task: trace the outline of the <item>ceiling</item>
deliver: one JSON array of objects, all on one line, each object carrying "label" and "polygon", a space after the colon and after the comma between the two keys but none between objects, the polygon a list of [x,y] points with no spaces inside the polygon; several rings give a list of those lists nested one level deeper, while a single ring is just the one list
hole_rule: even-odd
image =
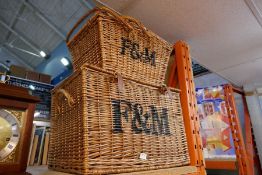
[{"label": "ceiling", "polygon": [[[1,31],[0,40],[0,71],[4,71],[11,65],[19,65],[34,70],[49,74],[55,77],[67,69],[60,63],[61,56],[69,56],[67,50],[63,46],[66,35],[76,21],[78,19],[86,12],[95,6],[95,3],[91,0],[77,0],[73,1],[69,0],[47,0],[43,1],[39,0],[23,0],[19,1],[15,0],[0,0],[0,33]],[[201,75],[207,73],[208,70],[200,66],[197,62],[193,62],[194,75]],[[49,55],[45,59],[39,55],[40,51],[43,51]]]},{"label": "ceiling", "polygon": [[[245,84],[262,82],[262,29],[260,24],[262,24],[262,0],[221,0],[217,1],[205,0],[139,0],[102,0],[102,2],[113,8],[123,14],[132,16],[140,20],[150,29],[171,43],[181,39],[189,43],[192,57],[200,64],[212,71],[222,76],[237,85],[241,86]],[[43,58],[38,54],[41,50],[50,55],[55,48],[65,39],[66,34],[83,14],[95,5],[92,0],[47,0],[43,1],[39,0],[0,0],[0,66],[4,64],[7,66],[13,64],[24,66],[30,69],[36,69],[39,64],[43,62],[48,58]],[[202,73],[203,69],[196,64],[198,72]],[[10,63],[6,62],[8,59]]]},{"label": "ceiling", "polygon": [[[76,22],[85,12],[93,7],[89,2],[82,0],[40,0],[0,0],[0,64],[8,66],[12,64],[23,66],[29,69],[34,69],[47,58],[40,57],[39,51],[43,51],[47,54],[50,54],[65,38],[66,34]],[[8,59],[11,63],[7,62]]]},{"label": "ceiling", "polygon": [[[262,12],[258,11],[262,8],[262,1],[258,0],[218,0],[160,0],[102,0],[102,3],[106,4],[122,14],[132,16],[140,20],[150,29],[171,43],[181,39],[189,43],[192,57],[199,63],[203,65],[212,71],[224,77],[239,86],[246,84],[257,82],[262,82],[262,29],[259,22],[262,22],[260,19]],[[254,14],[258,15],[257,18]]]}]

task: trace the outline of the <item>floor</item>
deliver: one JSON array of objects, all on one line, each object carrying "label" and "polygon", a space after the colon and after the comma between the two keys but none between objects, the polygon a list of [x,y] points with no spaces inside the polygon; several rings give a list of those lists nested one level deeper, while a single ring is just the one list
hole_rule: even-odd
[{"label": "floor", "polygon": [[[147,171],[128,173],[124,173],[120,175],[149,175],[147,174],[156,175],[180,175],[189,174],[193,173],[197,171],[196,167],[190,166],[186,166],[184,167],[179,167],[166,169],[162,169],[151,171]],[[32,174],[33,175],[70,175],[70,174],[59,172],[48,170],[47,166],[30,166],[27,168],[27,172]]]},{"label": "floor", "polygon": [[27,168],[27,172],[32,174],[33,175],[69,175],[71,174],[59,172],[48,170],[48,167],[46,166],[30,166]]}]

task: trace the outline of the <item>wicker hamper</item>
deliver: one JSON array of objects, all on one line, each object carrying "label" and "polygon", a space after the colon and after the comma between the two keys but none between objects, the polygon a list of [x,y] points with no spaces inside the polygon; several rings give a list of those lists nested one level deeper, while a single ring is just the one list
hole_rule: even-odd
[{"label": "wicker hamper", "polygon": [[132,81],[123,77],[115,75],[100,69],[88,66],[84,66],[81,70],[74,72],[75,73],[52,91],[52,108],[51,131],[49,158],[49,168],[56,170],[61,171],[79,174],[100,174],[117,173],[139,171],[181,166],[189,164],[189,158],[183,120],[180,103],[179,90],[165,90],[165,88],[154,87]]},{"label": "wicker hamper", "polygon": [[[172,49],[171,45],[152,32],[148,30],[138,21],[130,17],[121,16],[109,9],[102,7],[104,8],[96,8],[86,14],[79,20],[68,34],[67,39],[67,44],[72,56],[74,69],[77,70],[85,63],[99,67],[110,72],[118,72],[131,79],[139,79],[143,82],[154,85],[159,85],[163,84],[168,61]],[[79,31],[69,42],[69,39],[75,29],[87,18],[93,13],[95,14]]]}]

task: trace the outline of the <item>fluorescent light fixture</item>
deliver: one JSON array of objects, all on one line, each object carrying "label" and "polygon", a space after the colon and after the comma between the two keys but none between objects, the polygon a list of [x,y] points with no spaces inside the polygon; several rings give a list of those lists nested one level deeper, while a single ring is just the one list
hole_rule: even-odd
[{"label": "fluorescent light fixture", "polygon": [[262,4],[260,0],[245,0],[246,3],[249,8],[253,14],[260,25],[262,28],[262,10],[261,6]]},{"label": "fluorescent light fixture", "polygon": [[27,86],[30,88],[28,89],[35,90],[35,86],[31,85]]},{"label": "fluorescent light fixture", "polygon": [[63,57],[64,58],[60,58],[62,59],[60,60],[63,65],[65,66],[69,65],[69,62],[67,58]]},{"label": "fluorescent light fixture", "polygon": [[44,51],[40,51],[41,58],[42,57],[46,57],[46,53]]}]

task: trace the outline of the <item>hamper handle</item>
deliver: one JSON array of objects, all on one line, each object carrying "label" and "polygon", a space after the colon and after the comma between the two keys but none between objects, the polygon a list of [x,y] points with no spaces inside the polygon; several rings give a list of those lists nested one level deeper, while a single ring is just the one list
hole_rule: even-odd
[{"label": "hamper handle", "polygon": [[57,103],[58,99],[57,96],[58,98],[58,94],[61,94],[65,96],[68,102],[69,107],[72,107],[75,103],[75,101],[68,92],[64,89],[59,89],[57,92],[57,93],[54,99],[55,104],[59,104]]},{"label": "hamper handle", "polygon": [[165,94],[167,94],[172,101],[173,97],[173,96],[169,87],[167,87],[164,83],[159,89],[160,93]]},{"label": "hamper handle", "polygon": [[66,40],[66,42],[68,42],[70,37],[75,29],[90,15],[96,12],[106,13],[111,15],[117,19],[119,21],[130,31],[132,30],[132,27],[125,21],[124,21],[122,17],[108,8],[104,7],[98,8],[99,7],[95,8],[90,11],[89,11],[77,21],[77,22],[69,32],[67,35]]},{"label": "hamper handle", "polygon": [[124,16],[121,18],[123,18],[128,21],[131,22],[133,22],[138,28],[142,30],[143,33],[149,37],[150,37],[150,36],[145,26],[139,21],[132,17],[128,16]]}]

